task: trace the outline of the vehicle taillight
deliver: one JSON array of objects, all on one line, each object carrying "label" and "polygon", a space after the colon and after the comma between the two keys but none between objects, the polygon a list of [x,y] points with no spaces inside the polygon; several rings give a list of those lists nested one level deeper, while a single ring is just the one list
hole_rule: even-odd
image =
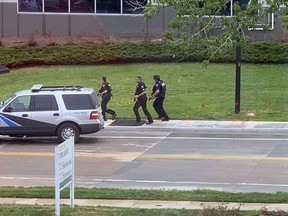
[{"label": "vehicle taillight", "polygon": [[90,120],[98,120],[99,118],[98,111],[92,111],[90,115]]}]

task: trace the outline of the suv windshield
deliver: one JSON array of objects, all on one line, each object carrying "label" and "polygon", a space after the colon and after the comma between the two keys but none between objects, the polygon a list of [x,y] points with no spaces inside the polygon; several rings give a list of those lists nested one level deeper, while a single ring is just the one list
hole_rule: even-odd
[{"label": "suv windshield", "polygon": [[7,104],[11,102],[10,101],[17,95],[13,95],[3,101],[1,101],[0,106],[1,109],[3,107]]}]

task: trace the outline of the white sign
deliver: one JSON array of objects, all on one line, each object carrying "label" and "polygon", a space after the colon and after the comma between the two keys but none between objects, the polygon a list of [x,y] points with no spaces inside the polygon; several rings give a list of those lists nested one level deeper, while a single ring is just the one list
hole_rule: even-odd
[{"label": "white sign", "polygon": [[70,208],[74,208],[74,137],[71,137],[71,138],[67,140],[61,144],[55,147],[55,214],[56,216],[60,216],[60,194],[61,190],[62,190],[68,186],[70,186]]}]

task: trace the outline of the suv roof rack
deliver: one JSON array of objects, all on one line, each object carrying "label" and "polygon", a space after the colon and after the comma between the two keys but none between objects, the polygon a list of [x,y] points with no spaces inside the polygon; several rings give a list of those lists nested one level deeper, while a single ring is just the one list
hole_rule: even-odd
[{"label": "suv roof rack", "polygon": [[43,86],[42,84],[39,84],[32,86],[31,90],[33,91],[31,92],[47,91],[69,91],[67,90],[72,91],[79,91],[84,87],[80,86]]}]

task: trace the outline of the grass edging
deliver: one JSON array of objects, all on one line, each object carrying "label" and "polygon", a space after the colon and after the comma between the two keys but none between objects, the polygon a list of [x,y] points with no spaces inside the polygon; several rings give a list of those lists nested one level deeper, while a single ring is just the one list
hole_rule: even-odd
[{"label": "grass edging", "polygon": [[[178,191],[180,190],[154,190],[116,189],[94,188],[75,188],[75,199],[104,199],[127,200],[152,200],[175,201],[191,201],[214,202],[223,202],[256,203],[288,203],[288,193],[278,192],[274,194],[260,193],[235,193],[223,192],[208,190]],[[21,187],[0,187],[0,197],[4,198],[45,198],[50,199],[54,198],[54,187],[33,187],[29,188]],[[69,190],[66,189],[61,192],[61,198],[69,198]]]}]

